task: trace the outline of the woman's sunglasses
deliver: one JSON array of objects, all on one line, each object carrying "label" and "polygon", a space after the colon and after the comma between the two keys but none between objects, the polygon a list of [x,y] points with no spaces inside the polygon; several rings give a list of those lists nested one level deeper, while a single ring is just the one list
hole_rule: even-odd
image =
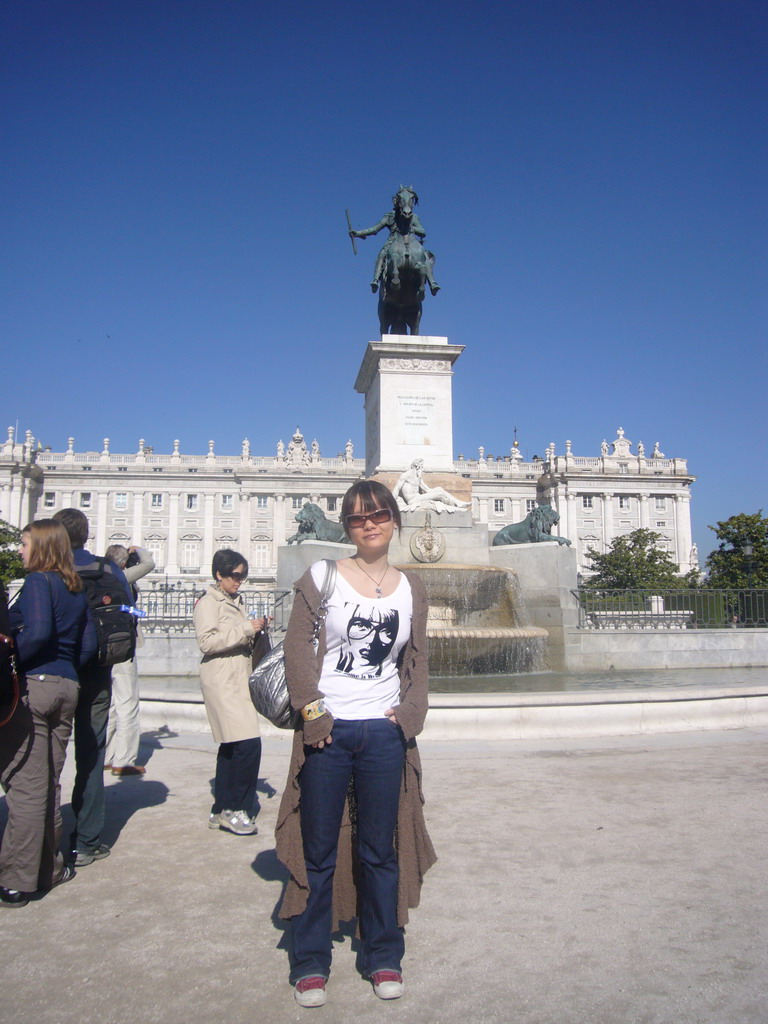
[{"label": "woman's sunglasses", "polygon": [[345,517],[345,522],[348,529],[356,529],[361,528],[365,525],[366,521],[370,521],[373,525],[382,525],[390,521],[394,517],[390,508],[381,508],[365,514],[350,514]]},{"label": "woman's sunglasses", "polygon": [[227,575],[236,582],[243,582],[247,580],[248,573],[232,572]]}]

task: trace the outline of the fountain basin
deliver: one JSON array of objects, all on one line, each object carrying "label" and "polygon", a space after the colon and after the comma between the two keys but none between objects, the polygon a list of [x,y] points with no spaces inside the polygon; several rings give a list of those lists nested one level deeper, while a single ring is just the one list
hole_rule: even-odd
[{"label": "fountain basin", "polygon": [[479,674],[511,674],[535,671],[543,667],[548,631],[527,622],[514,571],[499,567],[441,563],[437,564],[410,564],[403,567],[423,580],[429,600],[427,631],[431,674],[444,677]]}]

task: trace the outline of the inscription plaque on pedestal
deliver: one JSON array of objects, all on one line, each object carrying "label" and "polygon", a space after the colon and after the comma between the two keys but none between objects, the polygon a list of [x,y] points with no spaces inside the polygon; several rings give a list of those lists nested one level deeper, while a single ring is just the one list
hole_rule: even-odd
[{"label": "inscription plaque on pedestal", "polygon": [[386,335],[379,341],[369,343],[355,384],[356,390],[365,395],[366,429],[366,476],[372,476],[378,472],[401,471],[417,458],[423,458],[426,471],[454,473],[452,426],[452,367],[465,347],[449,345],[447,337]]}]

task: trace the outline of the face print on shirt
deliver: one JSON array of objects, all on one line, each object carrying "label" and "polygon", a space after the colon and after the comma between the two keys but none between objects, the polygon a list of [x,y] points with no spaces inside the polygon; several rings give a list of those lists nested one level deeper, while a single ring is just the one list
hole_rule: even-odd
[{"label": "face print on shirt", "polygon": [[373,607],[365,608],[361,605],[345,601],[345,608],[349,613],[345,639],[341,642],[341,649],[336,670],[359,679],[377,678],[381,675],[383,663],[392,649],[397,637],[399,626],[399,613],[396,609],[382,610]]}]

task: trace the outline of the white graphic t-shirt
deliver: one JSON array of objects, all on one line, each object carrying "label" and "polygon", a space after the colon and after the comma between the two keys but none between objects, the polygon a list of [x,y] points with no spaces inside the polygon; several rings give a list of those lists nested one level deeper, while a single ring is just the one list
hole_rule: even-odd
[{"label": "white graphic t-shirt", "polygon": [[[324,695],[327,708],[335,718],[346,720],[360,720],[383,717],[384,711],[399,704],[400,681],[397,670],[397,659],[410,634],[412,613],[412,597],[409,583],[402,573],[395,592],[388,597],[371,598],[360,595],[341,574],[337,573],[335,588],[329,602],[326,620],[326,651],[319,688]],[[325,574],[325,562],[314,563],[311,570],[314,583],[321,589]]]}]

